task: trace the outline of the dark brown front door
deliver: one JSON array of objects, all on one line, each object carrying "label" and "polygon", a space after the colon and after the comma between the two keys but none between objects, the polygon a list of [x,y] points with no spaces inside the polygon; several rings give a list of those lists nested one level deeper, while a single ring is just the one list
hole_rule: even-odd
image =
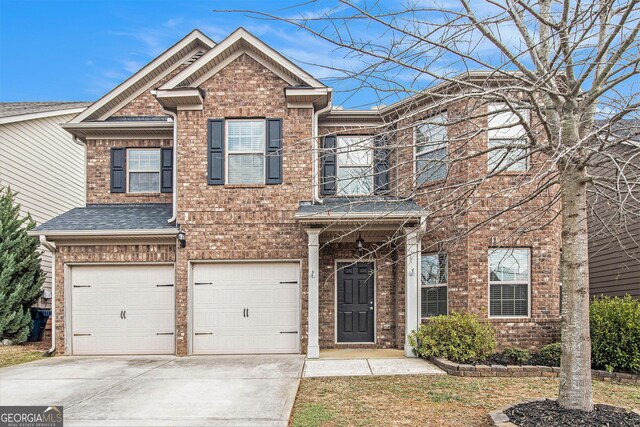
[{"label": "dark brown front door", "polygon": [[373,263],[345,263],[337,264],[337,338],[338,342],[374,342],[374,270]]}]

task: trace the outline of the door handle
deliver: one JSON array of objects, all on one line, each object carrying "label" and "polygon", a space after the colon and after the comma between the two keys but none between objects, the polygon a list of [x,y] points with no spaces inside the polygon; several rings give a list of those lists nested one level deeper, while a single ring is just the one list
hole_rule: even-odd
[{"label": "door handle", "polygon": [[244,308],[243,311],[243,317],[246,317],[246,308]]},{"label": "door handle", "polygon": [[124,319],[123,310],[121,310],[120,315],[121,319]]},{"label": "door handle", "polygon": [[124,318],[126,321],[126,310],[123,311]]},{"label": "door handle", "polygon": [[249,309],[248,308],[246,309],[247,313],[247,317],[249,317]]}]

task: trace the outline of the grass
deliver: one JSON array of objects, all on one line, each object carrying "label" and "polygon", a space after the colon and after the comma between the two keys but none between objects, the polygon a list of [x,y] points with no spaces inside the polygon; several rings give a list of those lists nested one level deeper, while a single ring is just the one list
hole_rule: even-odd
[{"label": "grass", "polygon": [[44,350],[41,349],[42,346],[38,344],[26,344],[22,345],[0,346],[0,368],[6,367],[42,359]]},{"label": "grass", "polygon": [[[379,376],[374,377],[304,378],[300,385],[292,416],[291,425],[296,427],[381,425],[466,426],[488,426],[487,417],[488,412],[527,398],[546,397],[555,398],[558,388],[558,380],[546,378],[465,378],[446,376]],[[593,381],[594,402],[613,404],[630,408],[640,408],[640,386],[624,385]]]}]

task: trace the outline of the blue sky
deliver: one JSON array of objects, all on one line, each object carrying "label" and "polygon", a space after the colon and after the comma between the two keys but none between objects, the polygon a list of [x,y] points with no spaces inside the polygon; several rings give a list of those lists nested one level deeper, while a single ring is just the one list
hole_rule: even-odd
[{"label": "blue sky", "polygon": [[[193,29],[198,28],[217,42],[241,25],[321,79],[328,77],[328,71],[309,63],[329,65],[341,56],[331,57],[332,48],[309,35],[286,24],[256,19],[240,14],[215,13],[213,9],[259,9],[287,15],[289,6],[298,5],[301,1],[256,1],[188,0],[0,0],[0,101],[93,101],[106,93]],[[356,97],[338,93],[336,99],[353,107],[376,101],[370,93],[362,92]],[[304,13],[319,13],[328,2],[321,2],[322,6],[312,3],[304,7]],[[326,82],[339,90],[340,82]]]}]

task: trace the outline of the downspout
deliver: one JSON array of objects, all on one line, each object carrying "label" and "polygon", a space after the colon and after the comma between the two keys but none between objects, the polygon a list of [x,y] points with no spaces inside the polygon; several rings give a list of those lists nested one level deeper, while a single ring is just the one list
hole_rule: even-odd
[{"label": "downspout", "polygon": [[172,217],[166,221],[171,224],[177,220],[177,146],[178,148],[177,139],[177,113],[175,113],[162,107],[163,111],[164,111],[172,117],[173,121],[173,141],[172,160],[173,164],[172,185],[173,186],[172,203],[173,207],[172,212]]},{"label": "downspout", "polygon": [[52,311],[51,344],[51,348],[43,354],[48,357],[52,356],[56,349],[56,247],[55,243],[47,241],[46,236],[40,234],[39,238],[40,244],[52,253],[52,280],[51,284],[52,292]]},{"label": "downspout", "polygon": [[312,197],[312,203],[322,204],[323,200],[319,196],[318,168],[319,156],[318,140],[319,136],[318,121],[321,114],[331,110],[332,106],[332,92],[329,88],[328,95],[328,102],[326,107],[314,112],[312,124]]}]

